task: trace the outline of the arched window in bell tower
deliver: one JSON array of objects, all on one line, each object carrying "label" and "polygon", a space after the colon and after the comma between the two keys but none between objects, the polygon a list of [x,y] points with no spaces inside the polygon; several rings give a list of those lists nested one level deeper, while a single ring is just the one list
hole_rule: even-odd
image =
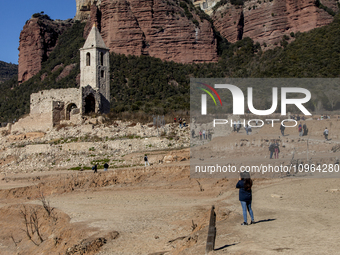
[{"label": "arched window in bell tower", "polygon": [[100,54],[100,62],[101,66],[103,66],[104,60],[104,54],[102,51]]},{"label": "arched window in bell tower", "polygon": [[90,66],[90,54],[89,51],[86,55],[86,66]]}]

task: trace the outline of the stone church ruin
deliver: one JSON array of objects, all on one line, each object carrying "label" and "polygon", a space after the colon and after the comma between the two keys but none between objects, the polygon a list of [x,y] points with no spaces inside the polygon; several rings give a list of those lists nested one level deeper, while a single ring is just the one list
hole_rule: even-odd
[{"label": "stone church ruin", "polygon": [[12,131],[26,132],[29,131],[45,131],[52,128],[56,125],[64,123],[76,123],[80,121],[83,115],[93,113],[108,113],[110,110],[110,93],[109,60],[109,48],[107,48],[96,25],[93,26],[84,45],[80,50],[80,88],[57,89],[45,90],[31,94],[30,101],[30,115],[20,120],[12,126]]}]

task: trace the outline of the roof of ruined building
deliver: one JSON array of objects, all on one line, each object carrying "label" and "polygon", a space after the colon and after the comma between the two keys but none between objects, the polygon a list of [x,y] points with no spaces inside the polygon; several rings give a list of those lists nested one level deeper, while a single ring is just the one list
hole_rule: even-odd
[{"label": "roof of ruined building", "polygon": [[83,49],[96,48],[100,48],[109,50],[109,48],[107,48],[104,42],[96,25],[97,24],[94,24],[89,34],[83,47]]}]

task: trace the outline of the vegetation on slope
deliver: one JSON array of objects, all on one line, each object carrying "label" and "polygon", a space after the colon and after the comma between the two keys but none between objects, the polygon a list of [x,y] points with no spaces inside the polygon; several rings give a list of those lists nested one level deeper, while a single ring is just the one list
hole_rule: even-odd
[{"label": "vegetation on slope", "polygon": [[10,63],[5,63],[7,62],[0,61],[0,84],[5,81],[8,80],[14,76],[17,75],[18,71],[18,65]]},{"label": "vegetation on slope", "polygon": [[[135,112],[142,111],[148,114],[163,114],[178,110],[189,110],[189,77],[203,78],[246,77],[263,77],[274,78],[285,77],[340,78],[340,36],[338,32],[340,28],[340,20],[337,14],[333,22],[327,26],[315,29],[306,33],[295,33],[295,41],[288,44],[289,37],[285,36],[282,40],[282,46],[263,52],[259,44],[253,42],[250,38],[246,38],[233,44],[225,43],[221,52],[221,57],[218,63],[192,64],[181,64],[173,62],[166,62],[159,59],[146,56],[127,56],[112,53],[110,57],[111,79],[111,107],[113,112]],[[15,79],[2,84],[3,92],[0,96],[0,121],[11,120],[29,112],[29,94],[43,89],[77,87],[75,80],[79,72],[79,66],[73,69],[71,74],[58,82],[54,81],[63,68],[53,73],[50,71],[57,65],[63,62],[65,66],[71,63],[79,63],[79,49],[84,43],[82,36],[83,24],[75,23],[60,39],[59,44],[51,54],[49,60],[43,63],[43,69],[33,78],[17,87]],[[340,109],[340,103],[338,88],[332,88],[330,94],[326,89],[311,92],[318,93],[320,101],[309,104],[310,110],[315,110],[315,107],[328,110]],[[43,73],[49,74],[43,83],[40,78]],[[268,94],[262,97],[270,98]]]},{"label": "vegetation on slope", "polygon": [[[76,83],[75,80],[80,71],[79,65],[80,59],[79,50],[83,45],[85,41],[82,35],[85,24],[76,21],[73,26],[60,36],[58,44],[51,53],[48,60],[42,64],[42,70],[36,75],[26,82],[18,86],[17,77],[14,77],[1,85],[3,91],[0,95],[0,122],[7,122],[18,118],[23,115],[29,113],[30,101],[30,94],[35,93],[41,90],[63,88],[76,87]],[[62,79],[57,82],[56,79],[63,69],[60,68],[52,73],[51,71],[53,68],[62,63],[66,66],[72,63],[76,63],[77,65],[68,76]],[[46,74],[46,77],[42,82],[41,75]]]}]

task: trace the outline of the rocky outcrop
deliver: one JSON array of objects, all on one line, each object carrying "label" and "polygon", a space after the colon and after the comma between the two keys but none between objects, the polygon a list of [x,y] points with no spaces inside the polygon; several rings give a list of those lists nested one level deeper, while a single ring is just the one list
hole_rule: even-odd
[{"label": "rocky outcrop", "polygon": [[101,2],[101,0],[76,0],[76,8],[77,8],[75,17],[73,18],[76,20],[85,21],[83,20],[88,20],[90,17],[91,9],[91,5],[93,4],[99,6]]},{"label": "rocky outcrop", "polygon": [[[314,28],[326,25],[333,21],[333,16],[321,8],[317,7],[314,0],[279,0],[265,1],[252,0],[244,2],[244,6],[234,6],[229,3],[220,7],[213,15],[214,25],[219,32],[231,42],[235,42],[243,37],[249,37],[256,41],[269,46],[277,43],[281,40],[283,35],[288,35],[292,32],[303,32],[308,31]],[[337,1],[321,0],[320,2],[334,11],[338,11]],[[241,22],[243,15],[245,21]]]},{"label": "rocky outcrop", "polygon": [[[90,0],[76,0],[77,12],[75,19],[87,20],[84,32],[85,39],[95,22],[106,44],[112,52],[123,54],[142,55],[148,55],[170,61],[183,63],[204,62],[212,62],[217,60],[217,46],[211,24],[205,19],[201,20],[195,12],[194,8],[185,2],[180,2],[186,6],[181,8],[176,1],[172,0],[104,0],[100,1]],[[34,14],[31,19],[27,21],[20,35],[18,79],[19,83],[25,82],[41,70],[41,63],[47,60],[49,54],[55,47],[59,36],[71,25],[72,21],[52,21],[47,15],[39,14]]]},{"label": "rocky outcrop", "polygon": [[19,58],[18,79],[19,83],[25,82],[41,70],[41,63],[46,60],[47,60],[49,53],[53,50],[56,45],[59,35],[63,33],[67,28],[71,26],[72,22],[71,20],[63,21],[55,20],[57,21],[53,21],[46,15],[34,14],[31,19],[27,21],[20,35],[19,50]]},{"label": "rocky outcrop", "polygon": [[96,24],[96,26],[99,30],[100,32],[101,28],[101,13],[98,8],[94,3],[90,8],[90,15],[87,21],[86,25],[84,29],[83,37],[86,39],[92,28],[93,24]]},{"label": "rocky outcrop", "polygon": [[73,63],[74,64],[67,65],[62,71],[56,79],[56,83],[57,82],[62,79],[68,76],[73,69],[75,68],[77,64]]},{"label": "rocky outcrop", "polygon": [[[101,27],[101,34],[107,46],[114,52],[123,54],[142,55],[148,55],[160,58],[163,60],[185,63],[217,61],[216,42],[211,24],[205,19],[200,19],[193,8],[189,15],[190,6],[185,3],[187,10],[177,5],[175,1],[149,0],[103,0],[100,6],[101,18],[99,22],[97,18],[92,18],[88,25],[89,27],[96,21]],[[94,10],[90,12],[97,17],[99,17]]]}]

